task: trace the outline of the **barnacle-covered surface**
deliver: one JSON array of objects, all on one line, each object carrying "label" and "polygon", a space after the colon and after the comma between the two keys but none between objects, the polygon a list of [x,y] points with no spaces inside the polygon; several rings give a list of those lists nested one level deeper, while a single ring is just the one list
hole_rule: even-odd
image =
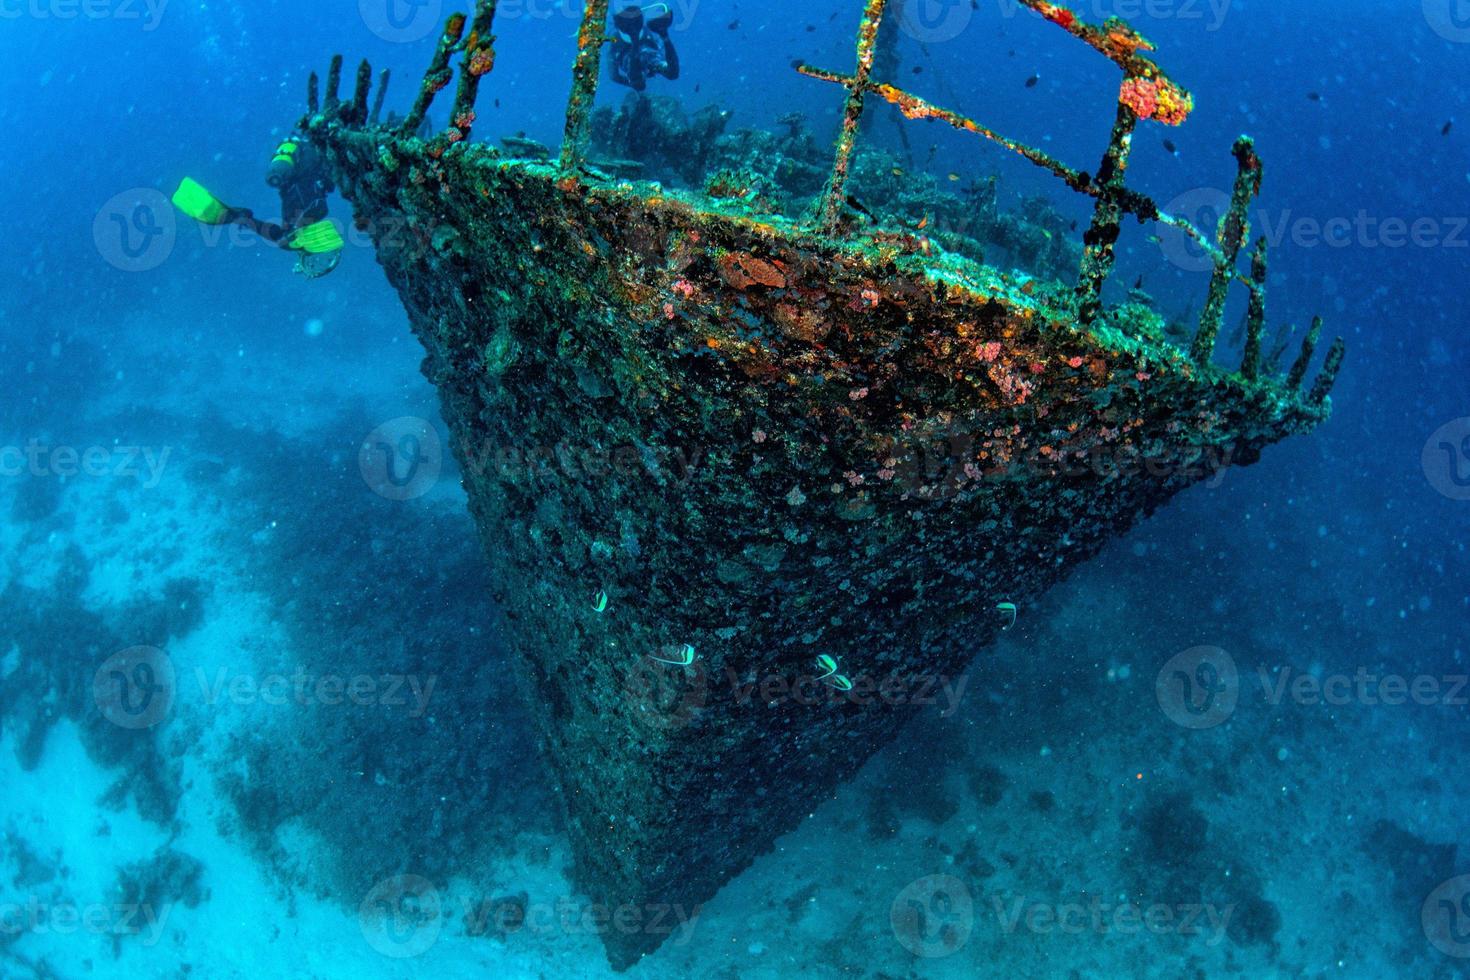
[{"label": "barnacle-covered surface", "polygon": [[[1007,622],[996,604],[1026,606],[1109,540],[1185,487],[1323,420],[1328,409],[1271,380],[1252,381],[1197,362],[1161,338],[1161,324],[1142,306],[1112,311],[1084,331],[1054,288],[947,254],[919,235],[874,232],[837,238],[713,198],[569,174],[548,163],[505,161],[487,147],[437,145],[316,115],[309,126],[406,307],[442,401],[515,653],[565,802],[581,887],[608,907],[697,906],[793,826],[901,728],[916,706],[862,692],[889,681],[916,696],[926,679],[959,676]],[[611,962],[625,967],[666,938],[658,929],[606,931]],[[845,696],[813,680],[817,655],[833,656],[858,690]],[[800,697],[768,696],[761,684],[805,678]],[[697,653],[689,668],[659,664],[688,645]]]},{"label": "barnacle-covered surface", "polygon": [[[1091,26],[1046,0],[1022,1],[1117,63],[1126,72],[1112,136],[1097,179],[870,76],[886,0],[866,0],[855,75],[798,69],[849,89],[835,159],[811,208],[792,212],[779,198],[816,191],[810,144],[795,116],[784,139],[748,131],[718,152],[724,120],[709,114],[693,126],[650,103],[591,118],[607,0],[587,0],[561,156],[521,138],[505,144],[518,160],[472,142],[475,52],[487,51],[496,2],[480,0],[467,42],[464,16],[450,17],[408,121],[393,129],[369,124],[366,65],[351,103],[338,101],[341,61],[335,60],[322,105],[313,76],[304,131],[318,145],[404,303],[442,400],[516,665],[563,799],[580,887],[613,918],[602,936],[614,967],[632,965],[895,735],[941,683],[955,681],[1014,615],[1115,536],[1179,491],[1322,421],[1343,351],[1339,340],[1307,397],[1298,393],[1321,330],[1315,325],[1285,383],[1260,372],[1267,255],[1258,243],[1248,279],[1235,268],[1263,171],[1248,138],[1237,141],[1237,189],[1218,246],[1123,183],[1133,128],[1146,117],[1182,123],[1189,96],[1141,53],[1151,46],[1119,20]],[[930,189],[894,188],[886,222],[854,200],[850,187],[873,168],[854,150],[867,95],[997,141],[1098,201],[1074,289],[980,264],[985,245],[958,227],[964,216]],[[1102,294],[1124,213],[1176,226],[1208,250],[1215,265],[1206,313],[1188,353],[1165,340],[1164,322],[1143,303],[1107,309]],[[1226,289],[1239,280],[1252,291],[1243,371],[1229,374],[1211,364]],[[425,142],[413,135],[458,50],[469,53],[449,129]],[[687,189],[626,181],[662,156]],[[628,142],[641,117],[663,118],[664,149]],[[701,148],[683,173],[672,150],[697,129]],[[990,243],[1015,252],[1016,234],[989,233]],[[592,148],[644,159],[587,160]]]}]

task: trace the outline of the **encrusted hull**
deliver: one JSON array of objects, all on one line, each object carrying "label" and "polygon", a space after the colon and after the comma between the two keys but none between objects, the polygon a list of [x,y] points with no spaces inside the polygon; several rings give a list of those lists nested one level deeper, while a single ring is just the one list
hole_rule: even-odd
[{"label": "encrusted hull", "polygon": [[[1235,143],[1238,172],[1229,210],[1213,239],[1124,183],[1135,128],[1142,122],[1183,123],[1193,99],[1146,55],[1153,46],[1117,19],[1093,26],[1051,0],[1019,2],[1114,62],[1124,74],[1111,138],[1096,177],[873,77],[887,0],[866,0],[852,76],[801,66],[799,71],[848,89],[830,177],[802,223],[767,216],[737,175],[722,174],[697,195],[617,182],[585,165],[586,140],[610,0],[586,0],[561,155],[556,164],[513,162],[470,140],[480,79],[492,68],[496,0],[477,0],[473,18],[450,16],[408,117],[380,127],[386,73],[370,112],[371,67],[360,65],[351,101],[339,100],[342,60],[334,59],[323,101],[312,75],[304,127],[369,235],[427,353],[507,625],[505,636],[561,793],[580,886],[604,910],[596,916],[613,966],[628,967],[805,816],[943,690],[954,709],[977,653],[1068,571],[1177,492],[1324,420],[1344,349],[1339,339],[1307,396],[1299,394],[1321,330],[1316,323],[1284,382],[1264,375],[1266,242],[1255,245],[1248,277],[1237,268],[1263,169],[1248,138]],[[1002,145],[1096,202],[1075,289],[1013,277],[940,251],[916,229],[892,232],[852,219],[846,187],[867,97]],[[1209,254],[1215,273],[1189,353],[1163,340],[1160,320],[1140,305],[1107,311],[1103,295],[1124,215],[1172,226]],[[1211,364],[1231,284],[1239,281],[1250,291],[1241,371],[1229,374]],[[463,53],[449,126],[427,141],[415,137]]]},{"label": "encrusted hull", "polygon": [[[1252,383],[1194,363],[1172,345],[1110,328],[1078,329],[1063,298],[967,262],[930,255],[920,239],[842,239],[710,210],[711,203],[560,175],[550,166],[503,162],[482,147],[436,156],[427,143],[325,124],[315,133],[360,224],[377,234],[379,257],[428,353],[424,369],[438,389],[507,623],[505,639],[522,674],[565,805],[581,888],[610,909],[695,908],[807,815],[948,683],[952,689],[1011,617],[999,604],[1026,607],[1107,541],[1184,488],[1321,421],[1327,409],[1273,383]],[[668,937],[653,926],[605,932],[611,962],[623,968]],[[817,657],[830,656],[855,690],[838,692]]]}]

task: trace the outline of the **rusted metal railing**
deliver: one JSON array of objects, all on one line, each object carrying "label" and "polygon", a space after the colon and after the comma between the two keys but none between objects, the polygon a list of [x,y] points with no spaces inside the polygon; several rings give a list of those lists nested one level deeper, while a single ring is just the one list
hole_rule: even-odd
[{"label": "rusted metal railing", "polygon": [[[1174,228],[1208,254],[1213,270],[1206,303],[1189,353],[1200,366],[1211,361],[1224,316],[1230,284],[1240,282],[1250,291],[1241,375],[1255,380],[1262,366],[1268,259],[1266,239],[1255,242],[1248,275],[1238,268],[1238,259],[1250,235],[1248,208],[1260,192],[1264,169],[1250,139],[1242,136],[1233,147],[1238,167],[1229,207],[1212,237],[1181,217],[1165,213],[1151,198],[1129,187],[1125,179],[1137,125],[1147,120],[1177,127],[1194,110],[1193,98],[1147,55],[1154,47],[1122,19],[1111,18],[1100,25],[1087,23],[1063,5],[1045,0],[1016,0],[1113,61],[1123,72],[1115,121],[1096,176],[1071,167],[1048,154],[893,85],[872,79],[879,32],[891,0],[856,0],[863,4],[854,74],[847,75],[802,64],[795,66],[802,75],[843,86],[848,91],[830,175],[815,209],[817,227],[828,233],[840,233],[848,179],[868,95],[881,98],[912,120],[937,120],[995,143],[1054,175],[1072,190],[1095,199],[1093,218],[1083,241],[1083,256],[1075,293],[1076,320],[1085,327],[1103,314],[1103,290],[1114,268],[1116,247],[1125,215]],[[469,141],[480,81],[495,65],[493,26],[499,0],[477,0],[472,20],[460,12],[449,17],[409,114],[397,126],[398,135],[410,139],[420,130],[435,96],[454,79],[453,56],[462,52],[458,87],[447,128],[431,141],[433,156],[441,156],[452,144]],[[577,175],[584,169],[589,122],[598,87],[611,0],[585,0],[559,163],[563,174]],[[363,61],[351,103],[340,102],[341,55],[333,58],[322,99],[316,74],[308,82],[308,115],[330,114],[353,126],[378,125],[389,76],[383,71],[370,111],[371,68]],[[1307,401],[1324,401],[1341,365],[1345,345],[1337,339]],[[1299,389],[1320,336],[1320,319],[1304,342],[1302,355],[1287,377],[1288,388]]]},{"label": "rusted metal railing", "polygon": [[1238,170],[1229,210],[1222,219],[1215,240],[1183,218],[1164,212],[1152,199],[1128,187],[1125,178],[1137,124],[1150,120],[1173,126],[1182,125],[1194,108],[1193,98],[1146,54],[1154,47],[1122,20],[1113,17],[1101,25],[1088,24],[1063,5],[1042,0],[1017,1],[1104,55],[1123,71],[1114,126],[1096,176],[1070,167],[1041,150],[1009,138],[961,114],[936,105],[899,87],[871,79],[872,46],[887,6],[885,0],[868,0],[858,35],[856,72],[850,76],[802,64],[795,66],[801,74],[848,88],[850,94],[838,139],[833,171],[817,213],[825,230],[834,231],[844,200],[845,179],[854,149],[865,93],[880,97],[912,120],[938,120],[997,144],[1054,175],[1073,190],[1097,199],[1091,224],[1083,239],[1084,252],[1075,295],[1077,318],[1082,325],[1093,323],[1103,310],[1102,291],[1115,265],[1115,247],[1125,214],[1171,227],[1192,240],[1210,257],[1213,269],[1207,301],[1191,349],[1192,359],[1203,365],[1211,360],[1223,318],[1230,283],[1240,282],[1250,291],[1246,346],[1240,372],[1252,380],[1259,374],[1261,337],[1264,330],[1267,247],[1264,238],[1256,243],[1248,276],[1236,264],[1249,232],[1248,207],[1259,193],[1264,169],[1251,141],[1243,136],[1234,147]]}]

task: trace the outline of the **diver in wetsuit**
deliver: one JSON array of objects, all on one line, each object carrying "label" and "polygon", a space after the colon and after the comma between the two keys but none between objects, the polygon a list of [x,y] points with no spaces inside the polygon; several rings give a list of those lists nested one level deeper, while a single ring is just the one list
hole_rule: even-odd
[{"label": "diver in wetsuit", "polygon": [[656,4],[646,8],[628,7],[613,17],[617,31],[612,48],[614,82],[641,92],[646,89],[648,76],[660,76],[677,81],[680,73],[679,56],[669,34],[674,14],[666,4]]},{"label": "diver in wetsuit", "polygon": [[185,178],[173,198],[174,204],[195,220],[210,225],[233,224],[253,231],[269,242],[298,255],[297,271],[311,278],[319,278],[334,270],[340,260],[344,243],[334,225],[328,219],[327,195],[333,189],[320,153],[303,138],[292,136],[280,144],[268,168],[266,181],[281,194],[282,222],[278,223],[257,219],[251,209],[228,206],[190,178]]},{"label": "diver in wetsuit", "polygon": [[279,192],[285,229],[293,230],[314,224],[326,218],[328,212],[327,195],[332,189],[321,154],[300,136],[292,136],[280,145],[267,170],[266,183]]}]

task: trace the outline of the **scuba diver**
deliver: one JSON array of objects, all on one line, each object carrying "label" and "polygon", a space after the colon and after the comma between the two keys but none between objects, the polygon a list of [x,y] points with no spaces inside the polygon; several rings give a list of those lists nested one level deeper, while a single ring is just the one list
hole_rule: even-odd
[{"label": "scuba diver", "polygon": [[333,189],[320,154],[303,138],[293,135],[279,145],[267,171],[266,182],[280,193],[283,218],[281,224],[257,219],[250,209],[228,206],[191,178],[184,178],[173,197],[173,203],[189,216],[204,224],[217,226],[233,224],[257,233],[268,242],[298,255],[297,272],[314,279],[327,275],[337,267],[345,244],[334,224],[328,218],[327,194]]},{"label": "scuba diver", "polygon": [[646,89],[648,76],[661,76],[677,81],[680,73],[678,54],[669,34],[674,17],[669,5],[660,3],[646,8],[628,7],[613,17],[617,31],[613,44],[613,80],[640,93]]}]

